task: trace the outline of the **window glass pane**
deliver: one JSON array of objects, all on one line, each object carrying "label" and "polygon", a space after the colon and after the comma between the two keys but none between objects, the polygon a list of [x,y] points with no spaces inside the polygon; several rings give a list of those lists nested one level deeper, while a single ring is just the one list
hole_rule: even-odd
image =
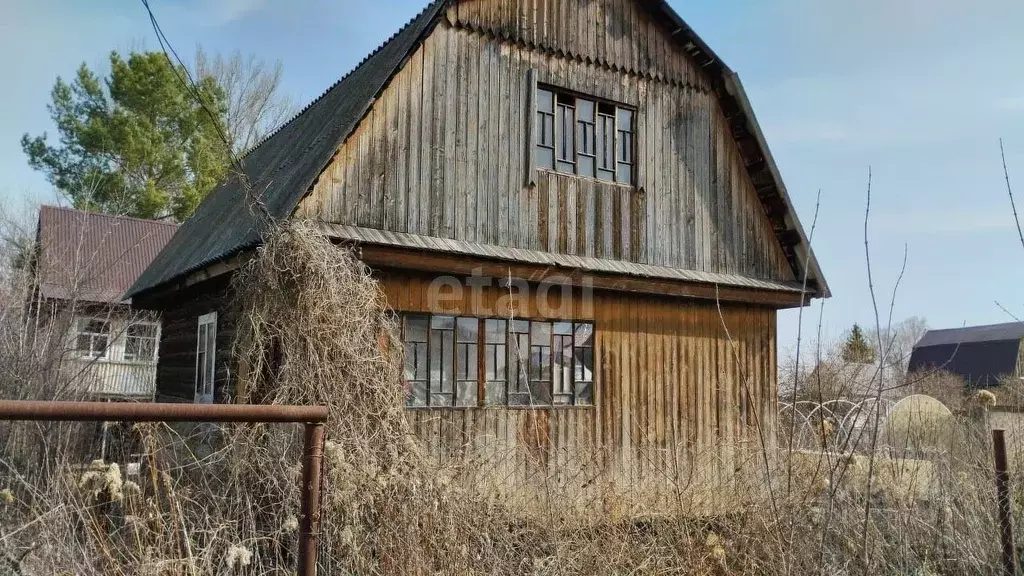
[{"label": "window glass pane", "polygon": [[526,328],[517,332],[509,334],[508,359],[508,381],[509,385],[508,400],[509,405],[530,405],[529,380],[529,359],[530,355],[529,342],[529,323],[525,321],[513,321],[514,328]]},{"label": "window glass pane", "polygon": [[575,110],[571,104],[564,104],[560,101],[557,106],[556,153],[556,170],[564,172],[573,173],[575,169]]},{"label": "window glass pane", "polygon": [[103,356],[107,348],[107,335],[94,335],[92,338],[92,344],[91,348],[93,356]]},{"label": "window glass pane", "polygon": [[614,172],[615,160],[614,153],[615,149],[614,140],[615,135],[614,128],[614,117],[606,114],[601,114],[598,118],[596,141],[597,165],[597,175],[599,179],[610,180],[614,180]]},{"label": "window glass pane", "polygon": [[632,183],[632,168],[629,164],[619,163],[616,178],[616,182],[627,183]]},{"label": "window glass pane", "polygon": [[633,111],[619,108],[617,111],[618,125],[618,130],[632,132],[632,127]]},{"label": "window glass pane", "polygon": [[456,406],[463,407],[473,407],[478,405],[478,384],[475,379],[472,381],[460,381],[458,384],[458,388],[456,402]]},{"label": "window glass pane", "polygon": [[594,335],[593,324],[587,323],[575,323],[574,328],[573,349],[574,367],[573,374],[575,401],[576,405],[593,405],[593,379],[594,357],[593,341]]},{"label": "window glass pane", "polygon": [[510,323],[510,331],[516,333],[528,333],[530,329],[530,322],[526,320],[512,320]]},{"label": "window glass pane", "polygon": [[430,322],[431,328],[436,329],[453,330],[455,323],[455,317],[451,316],[432,316]]},{"label": "window glass pane", "polygon": [[536,161],[537,167],[550,169],[554,167],[554,151],[551,149],[538,147],[536,151]]},{"label": "window glass pane", "polygon": [[458,342],[469,342],[476,343],[478,339],[479,320],[476,318],[471,318],[461,317],[457,319],[457,328]]},{"label": "window glass pane", "polygon": [[595,102],[580,98],[576,100],[576,104],[580,121],[584,121],[592,123],[594,122],[595,114]]},{"label": "window glass pane", "polygon": [[593,334],[593,324],[587,323],[578,323],[574,323],[575,345],[580,347],[587,346],[592,346]]},{"label": "window glass pane", "polygon": [[[454,331],[450,329],[437,329],[432,327],[436,325],[454,327],[454,317],[432,317],[431,322],[429,363],[430,371],[430,405],[450,406],[454,390]],[[446,396],[448,400],[437,400],[441,396]]]},{"label": "window glass pane", "polygon": [[76,339],[76,351],[84,355],[91,355],[91,336],[88,334],[79,334]]},{"label": "window glass pane", "polygon": [[427,342],[428,317],[424,316],[416,315],[406,317],[406,329],[405,342]]},{"label": "window glass pane", "polygon": [[506,339],[506,321],[501,319],[487,319],[485,322],[486,343],[504,343]]},{"label": "window glass pane", "polygon": [[577,173],[582,176],[595,177],[595,160],[593,157],[583,156],[578,156]]},{"label": "window glass pane", "polygon": [[147,324],[135,323],[128,326],[127,330],[127,334],[129,337],[133,337],[156,338],[156,325],[152,324]]},{"label": "window glass pane", "polygon": [[414,407],[423,407],[427,405],[427,385],[426,381],[410,381],[407,390],[407,405]]},{"label": "window glass pane", "polygon": [[109,323],[105,321],[99,320],[88,320],[85,327],[84,331],[87,332],[99,334],[104,334],[108,332],[109,328]]},{"label": "window glass pane", "polygon": [[531,345],[529,389],[531,404],[536,405],[547,405],[551,403],[551,349],[549,345]]},{"label": "window glass pane", "polygon": [[131,337],[126,339],[125,350],[125,359],[136,361],[151,361],[155,359],[155,340],[148,338],[137,338]]},{"label": "window glass pane", "polygon": [[530,323],[530,330],[533,345],[550,345],[550,341],[552,325],[546,322],[535,321]]},{"label": "window glass pane", "polygon": [[568,405],[572,403],[573,391],[573,350],[571,330],[571,323],[567,330],[560,334],[556,324],[556,333],[553,338],[552,364],[553,376],[552,388],[553,392],[553,403],[557,405]]},{"label": "window glass pane", "polygon": [[500,344],[487,344],[485,352],[485,403],[489,405],[500,405],[506,403],[507,376],[507,353],[506,346],[503,340]]},{"label": "window glass pane", "polygon": [[573,334],[573,324],[570,322],[555,322],[552,326],[552,330],[554,334]]},{"label": "window glass pane", "polygon": [[[426,317],[417,317],[416,321],[422,324],[423,331],[421,335],[415,331],[407,332],[407,341],[404,349],[405,355],[405,373],[407,397],[407,404],[411,406],[423,406],[427,405],[428,373],[428,365],[427,344],[425,340]],[[414,337],[423,336],[424,342],[408,341],[410,335]]]},{"label": "window glass pane", "polygon": [[537,94],[537,107],[538,111],[553,112],[554,101],[552,92],[545,89],[538,89]]},{"label": "window glass pane", "polygon": [[620,131],[619,135],[618,154],[618,162],[632,164],[633,152],[632,154],[633,146],[633,138],[631,133]]}]

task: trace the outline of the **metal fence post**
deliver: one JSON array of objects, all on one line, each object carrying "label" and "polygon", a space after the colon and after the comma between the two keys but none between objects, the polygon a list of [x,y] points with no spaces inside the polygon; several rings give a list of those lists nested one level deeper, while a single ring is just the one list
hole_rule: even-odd
[{"label": "metal fence post", "polygon": [[998,517],[1000,528],[1001,553],[1002,575],[1007,576],[1014,576],[1016,572],[1015,552],[1012,519],[1012,513],[1009,489],[1009,477],[1004,430],[997,429],[992,431],[993,447],[994,451],[998,510]]},{"label": "metal fence post", "polygon": [[318,543],[321,515],[320,507],[321,487],[321,471],[324,443],[324,426],[322,422],[306,423],[304,429],[304,452],[302,466],[302,496],[301,509],[298,575],[303,576],[315,576],[317,572]]}]

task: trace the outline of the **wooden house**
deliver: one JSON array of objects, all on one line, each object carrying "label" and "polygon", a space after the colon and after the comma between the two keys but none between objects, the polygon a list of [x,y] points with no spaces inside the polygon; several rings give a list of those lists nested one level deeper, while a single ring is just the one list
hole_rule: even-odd
[{"label": "wooden house", "polygon": [[104,398],[150,399],[154,397],[160,324],[156,315],[134,311],[122,295],[146,268],[175,232],[177,224],[42,205],[39,213],[34,254],[31,260],[33,291],[29,306],[36,327],[54,328],[57,333],[48,335],[61,340],[58,345],[74,393]]},{"label": "wooden house", "polygon": [[[157,396],[172,401],[229,401],[233,397],[229,279],[267,229],[260,216],[313,219],[327,237],[358,246],[361,259],[376,271],[391,306],[402,317],[410,421],[439,458],[471,446],[527,451],[552,466],[568,454],[594,450],[626,476],[646,476],[651,454],[692,456],[772,433],[776,417],[776,312],[829,292],[738,78],[664,1],[628,0],[437,0],[354,69],[242,159],[251,194],[234,178],[209,195],[129,292],[136,302],[164,314]],[[509,309],[510,282],[522,297]]]}]

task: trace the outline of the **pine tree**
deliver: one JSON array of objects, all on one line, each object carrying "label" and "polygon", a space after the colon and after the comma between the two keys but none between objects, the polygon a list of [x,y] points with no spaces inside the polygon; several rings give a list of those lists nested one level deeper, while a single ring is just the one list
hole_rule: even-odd
[{"label": "pine tree", "polygon": [[842,357],[845,362],[866,363],[872,363],[875,359],[875,352],[868,343],[861,328],[855,322],[847,338],[842,351]]}]

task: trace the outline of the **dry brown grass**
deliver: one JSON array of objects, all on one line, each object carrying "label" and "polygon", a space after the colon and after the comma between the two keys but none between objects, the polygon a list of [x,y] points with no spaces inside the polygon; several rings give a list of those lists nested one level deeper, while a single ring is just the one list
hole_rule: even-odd
[{"label": "dry brown grass", "polygon": [[[330,408],[320,568],[324,574],[904,574],[996,574],[997,552],[992,474],[983,437],[972,421],[960,421],[949,449],[920,460],[876,456],[871,491],[866,490],[867,455],[846,452],[772,453],[769,478],[765,476],[762,453],[747,454],[746,481],[713,486],[724,505],[717,514],[698,516],[681,500],[639,515],[618,492],[596,492],[592,500],[578,500],[557,483],[545,483],[532,511],[466,480],[486,476],[487,462],[469,460],[454,468],[425,457],[406,420],[394,319],[368,270],[351,255],[300,224],[281,231],[235,279],[240,303],[235,355],[243,367],[239,395],[251,402],[326,404]],[[76,427],[56,424],[58,433],[28,435],[0,447],[0,547],[28,574],[289,574],[294,572],[298,507],[298,430],[290,426],[135,426],[131,431],[143,444],[146,466],[137,478],[107,462],[75,467],[83,459],[71,449]],[[658,471],[666,484],[689,485],[685,470],[670,466]],[[29,464],[14,457],[28,445],[41,455]]]}]

